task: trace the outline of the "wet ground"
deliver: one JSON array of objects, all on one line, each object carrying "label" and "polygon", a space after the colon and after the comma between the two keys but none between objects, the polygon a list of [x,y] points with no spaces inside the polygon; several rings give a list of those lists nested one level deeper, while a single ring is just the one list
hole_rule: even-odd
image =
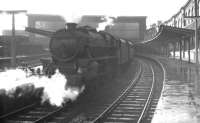
[{"label": "wet ground", "polygon": [[152,120],[152,123],[200,123],[200,65],[198,66],[194,64],[189,64],[186,62],[181,62],[173,60],[163,60],[162,58],[162,61],[166,67],[167,76],[166,77],[166,81],[164,82],[164,86],[160,100],[159,100],[157,108],[154,116]]}]

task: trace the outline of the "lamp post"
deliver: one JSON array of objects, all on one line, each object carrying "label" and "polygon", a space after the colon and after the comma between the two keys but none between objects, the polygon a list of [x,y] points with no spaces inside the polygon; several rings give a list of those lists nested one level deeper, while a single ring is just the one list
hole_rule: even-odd
[{"label": "lamp post", "polygon": [[6,13],[9,14],[13,15],[12,16],[12,34],[11,49],[11,67],[16,67],[16,48],[15,33],[15,14],[21,13],[25,13],[28,11],[24,10],[10,10],[6,11],[1,11]]},{"label": "lamp post", "polygon": [[198,0],[195,0],[195,8],[194,6],[195,11],[195,15],[193,16],[184,16],[184,18],[196,19],[195,20],[195,50],[196,54],[195,55],[197,65],[199,62],[199,58],[198,54],[199,56],[198,50],[199,46],[198,35],[198,18],[200,17],[198,11],[199,9],[198,4]]}]

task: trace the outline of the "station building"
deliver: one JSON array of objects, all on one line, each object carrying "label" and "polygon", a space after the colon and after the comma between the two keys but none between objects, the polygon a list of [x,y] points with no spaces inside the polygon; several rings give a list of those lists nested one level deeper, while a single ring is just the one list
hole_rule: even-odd
[{"label": "station building", "polygon": [[[135,42],[139,41],[143,41],[146,29],[146,16],[121,16],[117,17],[108,17],[112,19],[113,26],[107,26],[104,30],[110,33],[116,37]],[[65,28],[66,21],[65,20],[62,16],[56,15],[36,14],[27,14],[28,25],[26,26],[30,27],[53,32],[59,29],[64,28]],[[33,45],[42,46],[45,51],[48,51],[49,45],[49,38],[41,35],[25,32],[24,30],[15,30],[15,32],[16,36],[20,35],[21,36],[27,37],[27,43],[29,43]],[[98,28],[99,24],[105,22],[105,16],[101,15],[85,15],[84,17],[83,15],[79,23],[80,26],[90,26],[94,28]],[[12,30],[3,30],[3,35],[11,36],[12,34]]]},{"label": "station building", "polygon": [[[179,11],[172,16],[172,17],[165,21],[161,24],[152,25],[150,29],[147,29],[146,35],[145,36],[145,40],[149,40],[155,38],[156,34],[160,33],[163,28],[168,28],[168,33],[168,34],[171,33],[171,35],[167,35],[166,33],[167,31],[165,31],[165,38],[161,38],[167,42],[169,43],[162,43],[166,46],[160,46],[162,47],[161,50],[163,51],[172,52],[174,58],[177,57],[181,59],[189,59],[187,58],[191,56],[191,60],[196,61],[196,55],[195,47],[197,47],[199,52],[199,44],[198,44],[200,37],[199,29],[200,27],[200,18],[198,18],[200,13],[200,8],[199,10],[200,4],[200,0],[188,0],[179,10]],[[196,38],[195,36],[195,30],[196,26],[195,17],[197,17],[197,27],[198,33]],[[197,44],[195,44],[195,40],[197,40]],[[162,29],[161,27],[159,30],[160,25],[162,25]],[[197,58],[200,60],[200,57]]]},{"label": "station building", "polygon": [[[27,14],[27,18],[28,22],[27,26],[43,30],[51,31],[55,31],[61,28],[64,28],[66,23],[64,18],[62,16],[56,15],[37,14]],[[15,30],[15,33],[17,37],[18,35],[27,37],[29,43],[37,45],[40,45],[44,47],[44,48],[48,48],[49,46],[49,38],[46,37],[41,35],[30,33],[27,32],[23,30]],[[3,30],[2,34],[7,36],[11,36],[12,34],[12,30]]]},{"label": "station building", "polygon": [[[116,37],[123,38],[123,39],[133,41],[133,42],[140,41],[144,40],[144,37],[146,29],[146,16],[120,16],[116,17],[110,17],[113,21],[113,26],[107,26],[105,30],[106,31],[110,33]],[[62,16],[56,15],[36,14],[29,14],[27,15],[28,23],[28,27],[31,27],[43,30],[51,31],[53,32],[61,28],[64,28],[67,20],[65,22],[65,20]],[[86,26],[86,25],[90,26],[94,28],[98,28],[99,24],[105,22],[105,16],[101,15],[83,15],[79,23],[80,26]],[[49,38],[47,37],[36,34],[30,33],[25,32],[21,30],[16,30],[16,35],[20,34],[18,35],[28,36],[31,43],[40,44],[45,47],[48,48],[49,42]],[[4,30],[3,35],[11,35],[11,30]]]},{"label": "station building", "polygon": [[[56,15],[37,14],[29,14],[27,15],[28,17],[28,27],[31,27],[43,30],[50,31],[55,31],[59,29],[64,28],[65,26],[66,21],[65,20],[62,16]],[[39,35],[37,34],[29,33],[29,40],[34,43],[43,45],[44,47],[48,48],[49,46],[49,38],[44,36]]]},{"label": "station building", "polygon": [[[195,23],[194,25],[195,21],[195,20],[191,18],[192,19],[188,18],[184,18],[186,17],[195,16],[195,0],[188,0],[182,8],[181,6],[181,9],[169,19],[162,24],[175,27],[185,28],[194,29]],[[200,4],[199,6],[200,0],[197,0],[197,15],[198,17],[200,12],[199,8]],[[200,24],[199,22],[198,27]],[[200,23],[200,20],[198,20],[199,21]]]},{"label": "station building", "polygon": [[[144,40],[144,37],[146,29],[146,16],[120,16],[116,17],[108,17],[113,20],[112,25],[113,26],[107,26],[105,30],[106,31],[110,33],[116,37],[122,38],[126,40],[129,40],[134,42],[136,41],[140,41]],[[98,28],[100,22],[101,23],[102,23],[106,21],[104,18],[106,18],[102,15],[97,16],[95,15],[87,15],[83,16],[80,22],[80,25],[88,25],[94,28]]]}]

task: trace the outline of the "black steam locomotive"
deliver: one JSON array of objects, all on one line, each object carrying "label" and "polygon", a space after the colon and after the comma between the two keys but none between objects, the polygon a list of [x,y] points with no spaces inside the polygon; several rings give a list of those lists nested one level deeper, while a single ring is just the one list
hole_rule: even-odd
[{"label": "black steam locomotive", "polygon": [[52,57],[52,60],[42,59],[43,64],[43,68],[46,74],[50,75],[54,73],[55,69],[59,69],[59,71],[65,75],[68,80],[67,86],[80,86],[89,84],[87,80],[94,78],[98,76],[108,74],[106,75],[111,75],[117,71],[121,66],[131,61],[134,55],[134,50],[132,42],[119,39],[106,32],[102,31],[97,32],[96,30],[88,26],[82,26],[78,27],[76,23],[68,23],[66,27],[55,32],[51,32],[33,28],[27,27],[26,31],[38,34],[45,36],[50,37],[50,44],[49,46]]}]

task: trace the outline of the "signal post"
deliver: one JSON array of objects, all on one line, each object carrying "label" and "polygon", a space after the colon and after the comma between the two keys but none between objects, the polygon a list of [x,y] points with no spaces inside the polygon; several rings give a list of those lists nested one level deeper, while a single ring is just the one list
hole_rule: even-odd
[{"label": "signal post", "polygon": [[12,35],[11,48],[10,46],[11,50],[11,55],[10,53],[11,57],[11,67],[16,67],[16,48],[15,33],[15,14],[21,13],[24,12],[26,13],[28,11],[24,10],[9,10],[7,11],[0,11],[0,13],[3,12],[8,13],[6,14],[11,14],[12,16]]}]

